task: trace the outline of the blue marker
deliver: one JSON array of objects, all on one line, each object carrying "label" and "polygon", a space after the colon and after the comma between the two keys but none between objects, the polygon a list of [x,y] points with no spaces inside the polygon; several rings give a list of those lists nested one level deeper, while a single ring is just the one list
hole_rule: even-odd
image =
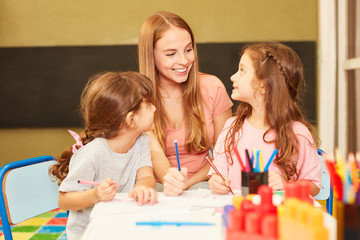
[{"label": "blue marker", "polygon": [[167,225],[174,226],[211,226],[215,225],[214,223],[204,222],[177,222],[159,221],[145,221],[143,222],[136,222],[136,225],[139,226],[163,226]]},{"label": "blue marker", "polygon": [[258,172],[259,174],[260,170],[260,150],[258,150],[254,149],[253,153],[254,152],[256,157],[255,158],[256,162],[256,166],[255,167],[254,172]]},{"label": "blue marker", "polygon": [[268,169],[271,163],[275,157],[278,152],[278,151],[279,150],[275,149],[272,154],[264,169],[264,172],[268,171]]},{"label": "blue marker", "polygon": [[210,145],[209,151],[209,155],[210,159],[213,159],[213,151]]},{"label": "blue marker", "polygon": [[320,149],[317,149],[318,155],[320,155],[324,154],[324,151]]},{"label": "blue marker", "polygon": [[181,169],[179,157],[178,147],[177,144],[177,140],[174,140],[175,147],[177,160],[178,169],[180,172]]}]

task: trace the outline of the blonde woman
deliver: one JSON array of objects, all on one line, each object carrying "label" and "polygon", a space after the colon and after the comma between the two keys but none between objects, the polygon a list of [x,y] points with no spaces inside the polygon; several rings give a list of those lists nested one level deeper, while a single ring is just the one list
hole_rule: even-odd
[{"label": "blonde woman", "polygon": [[[140,72],[152,80],[154,88],[153,103],[157,110],[154,117],[155,128],[149,133],[153,166],[156,177],[163,184],[164,194],[172,196],[180,195],[185,189],[203,187],[200,183],[208,180],[207,174],[210,169],[204,157],[208,154],[211,144],[215,143],[227,119],[231,117],[231,111],[232,103],[222,82],[217,77],[199,72],[196,45],[192,31],[188,25],[182,18],[175,14],[167,12],[158,12],[145,20],[141,28],[138,45],[139,68]],[[178,170],[174,140],[177,140],[180,159],[181,171]]]}]

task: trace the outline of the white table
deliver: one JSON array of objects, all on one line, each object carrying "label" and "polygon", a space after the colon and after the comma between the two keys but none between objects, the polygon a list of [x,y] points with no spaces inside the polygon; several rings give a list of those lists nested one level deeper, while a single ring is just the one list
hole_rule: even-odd
[{"label": "white table", "polygon": [[[95,205],[90,217],[90,221],[82,238],[84,240],[93,240],[104,239],[109,240],[113,239],[140,240],[149,240],[153,239],[158,240],[166,239],[175,240],[189,240],[194,239],[221,240],[225,239],[224,229],[222,226],[221,212],[223,207],[228,204],[232,204],[233,195],[219,195],[211,194],[210,190],[200,190],[194,190],[186,191],[181,195],[177,197],[167,197],[162,192],[158,192],[158,203],[152,206],[148,204],[140,207],[135,200],[128,198],[127,193],[118,193],[113,201],[105,202],[100,202]],[[136,226],[136,223],[142,221],[160,221],[183,222],[201,222],[212,223],[215,225],[209,226]],[[324,222],[325,226],[329,231],[329,240],[336,240],[336,220],[331,216],[324,212]],[[321,206],[317,201],[316,205]]]},{"label": "white table", "polygon": [[[208,190],[190,190],[177,197],[167,197],[162,192],[158,192],[158,203],[152,206],[148,204],[140,207],[137,202],[127,197],[127,193],[118,193],[113,201],[105,202],[100,202],[95,205],[90,217],[90,222],[82,238],[83,240],[114,239],[154,239],[158,240],[165,239],[177,240],[204,239],[211,240],[224,239],[222,227],[221,212],[222,207],[232,202],[233,195],[214,195]],[[135,226],[138,221],[161,221],[184,222],[203,222],[212,223],[215,225],[209,226]]]}]

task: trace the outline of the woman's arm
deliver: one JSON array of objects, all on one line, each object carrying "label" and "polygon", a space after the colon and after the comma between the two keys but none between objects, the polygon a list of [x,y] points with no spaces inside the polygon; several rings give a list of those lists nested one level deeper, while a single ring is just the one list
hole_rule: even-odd
[{"label": "woman's arm", "polygon": [[224,126],[226,121],[232,116],[232,111],[230,107],[229,109],[215,117],[214,118],[214,137],[213,142],[216,143],[217,139],[221,132]]},{"label": "woman's arm", "polygon": [[190,188],[192,186],[197,183],[204,181],[207,181],[209,179],[207,175],[209,171],[210,167],[210,165],[209,164],[205,164],[201,169],[187,180],[186,185],[186,189]]},{"label": "woman's arm", "polygon": [[[231,108],[229,108],[229,109],[215,117],[214,118],[214,135],[213,142],[216,143],[218,137],[223,128],[225,123],[231,116],[232,115]],[[198,172],[188,179],[187,184],[187,188],[188,188],[195,184],[199,182],[208,180],[208,176],[207,175],[209,171],[210,167],[207,163],[206,165],[201,168]]]},{"label": "woman's arm", "polygon": [[165,154],[160,144],[152,131],[147,132],[147,133],[150,139],[150,144],[151,158],[156,179],[158,179],[163,185],[164,179],[164,177],[170,168],[171,167],[170,163]]},{"label": "woman's arm", "polygon": [[[171,187],[167,189],[171,189],[171,193],[167,195],[178,195],[183,191],[180,189],[186,189],[199,182],[208,180],[207,174],[209,170],[209,166],[207,164],[204,166],[195,174],[190,178],[186,180],[185,172],[183,171],[179,172],[175,171],[170,171],[171,166],[161,146],[155,136],[152,131],[148,133],[150,140],[150,145],[152,161],[154,168],[154,172],[157,179],[163,184],[165,175],[167,175],[167,185]],[[231,108],[230,108],[214,118],[214,136],[213,140],[215,143],[227,119],[231,117]]]},{"label": "woman's arm", "polygon": [[186,189],[187,183],[186,184],[187,178],[187,169],[183,167],[179,173],[178,168],[171,168],[170,163],[165,154],[160,144],[152,131],[147,133],[150,139],[150,147],[152,163],[154,168],[154,172],[157,179],[163,184],[164,188],[164,194],[168,196],[175,196],[179,195]]}]

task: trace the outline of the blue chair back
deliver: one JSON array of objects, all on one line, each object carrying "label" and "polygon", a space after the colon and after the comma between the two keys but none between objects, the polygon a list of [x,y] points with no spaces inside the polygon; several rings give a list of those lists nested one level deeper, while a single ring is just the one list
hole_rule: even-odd
[{"label": "blue chair back", "polygon": [[53,156],[42,156],[34,158],[17,161],[4,165],[0,170],[0,181],[2,185],[0,189],[0,213],[5,239],[9,240],[13,239],[12,236],[10,224],[16,224],[38,215],[58,208],[58,191],[59,187],[56,182],[52,181],[48,172],[49,167],[55,163]]},{"label": "blue chair back", "polygon": [[324,152],[323,151],[319,149],[318,152],[321,164],[322,173],[321,184],[321,188],[319,193],[314,198],[317,200],[326,200],[326,208],[328,213],[332,215],[333,209],[333,191],[330,176],[326,168],[326,166],[323,157],[320,155]]}]

